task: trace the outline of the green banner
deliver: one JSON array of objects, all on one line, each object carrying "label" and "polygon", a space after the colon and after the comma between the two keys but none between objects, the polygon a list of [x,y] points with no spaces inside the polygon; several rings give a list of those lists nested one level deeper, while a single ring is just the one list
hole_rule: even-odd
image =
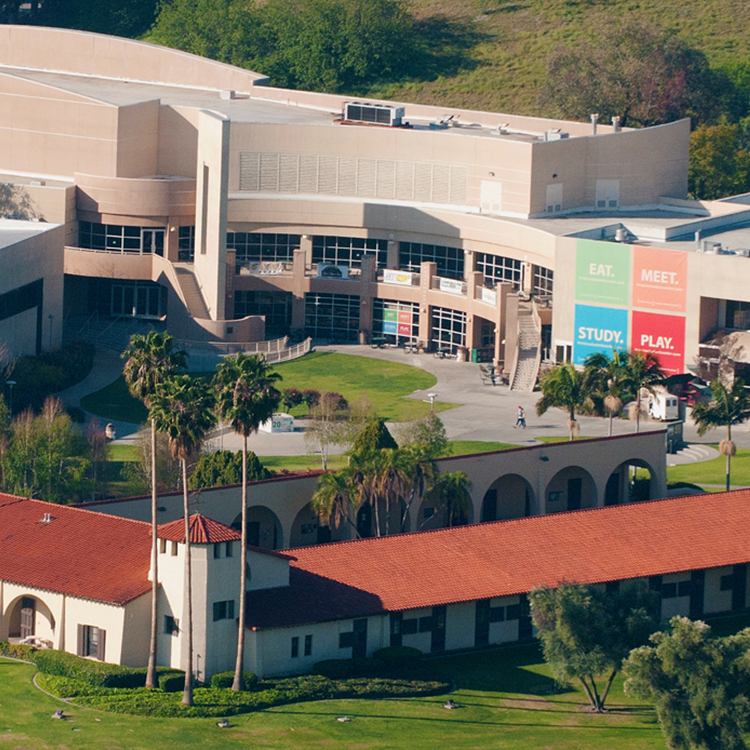
[{"label": "green banner", "polygon": [[628,306],[629,301],[631,246],[608,242],[581,239],[577,241],[575,297],[577,301],[583,301]]},{"label": "green banner", "polygon": [[398,311],[394,309],[385,309],[383,312],[383,317],[384,321],[397,322],[398,318]]}]

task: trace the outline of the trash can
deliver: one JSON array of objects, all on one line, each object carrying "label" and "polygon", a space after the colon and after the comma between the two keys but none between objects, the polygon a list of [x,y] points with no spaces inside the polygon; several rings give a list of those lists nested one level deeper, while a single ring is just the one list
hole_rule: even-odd
[{"label": "trash can", "polygon": [[474,347],[471,351],[471,362],[473,363],[477,363],[480,361],[479,356],[479,349],[475,348]]},{"label": "trash can", "polygon": [[457,348],[456,357],[458,362],[467,362],[467,357],[468,351],[466,347],[460,346]]}]

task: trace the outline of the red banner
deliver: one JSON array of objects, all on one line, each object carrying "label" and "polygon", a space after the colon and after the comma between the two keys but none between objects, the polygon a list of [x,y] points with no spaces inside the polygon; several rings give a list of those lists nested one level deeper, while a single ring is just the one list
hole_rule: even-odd
[{"label": "red banner", "polygon": [[685,317],[633,311],[632,316],[631,350],[636,351],[652,352],[658,357],[661,367],[667,375],[684,373],[685,343]]}]

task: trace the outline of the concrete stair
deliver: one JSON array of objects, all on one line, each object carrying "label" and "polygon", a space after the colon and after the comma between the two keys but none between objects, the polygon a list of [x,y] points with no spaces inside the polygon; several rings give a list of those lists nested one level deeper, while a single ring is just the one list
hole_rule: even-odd
[{"label": "concrete stair", "polygon": [[191,266],[174,264],[174,268],[182,293],[188,311],[193,318],[204,319],[210,319],[209,312]]},{"label": "concrete stair", "polygon": [[540,350],[541,346],[541,333],[538,329],[535,322],[532,308],[530,303],[523,303],[519,305],[518,316],[518,359],[509,390],[526,391],[533,391],[538,375]]}]

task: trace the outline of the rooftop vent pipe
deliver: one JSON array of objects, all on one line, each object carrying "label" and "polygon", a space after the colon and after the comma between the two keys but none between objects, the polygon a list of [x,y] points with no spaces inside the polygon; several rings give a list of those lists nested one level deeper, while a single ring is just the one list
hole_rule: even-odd
[{"label": "rooftop vent pipe", "polygon": [[592,128],[592,135],[597,135],[597,127],[599,116],[599,114],[591,114],[590,116]]},{"label": "rooftop vent pipe", "polygon": [[620,124],[621,118],[618,116],[613,116],[611,122],[612,120],[612,125],[614,133],[615,132],[620,132],[621,126],[620,128]]}]

